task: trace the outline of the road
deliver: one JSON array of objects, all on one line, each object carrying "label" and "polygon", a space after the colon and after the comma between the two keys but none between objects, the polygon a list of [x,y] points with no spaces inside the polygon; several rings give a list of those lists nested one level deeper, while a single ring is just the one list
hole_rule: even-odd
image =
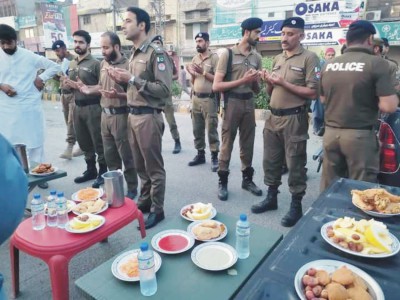
[{"label": "road", "polygon": [[[210,151],[206,149],[206,164],[194,167],[188,167],[187,163],[195,156],[196,152],[193,145],[192,125],[190,115],[186,113],[175,113],[183,149],[179,154],[172,154],[174,143],[167,124],[163,139],[163,153],[167,177],[165,203],[166,222],[169,218],[179,217],[179,210],[186,204],[197,202],[211,202],[218,211],[238,218],[241,213],[248,214],[250,222],[264,226],[266,230],[273,230],[286,234],[290,229],[281,226],[280,221],[289,208],[290,198],[287,185],[287,175],[283,176],[283,184],[280,188],[279,201],[279,210],[257,215],[251,213],[250,207],[265,197],[265,186],[263,182],[262,158],[263,152],[263,121],[257,121],[253,164],[255,171],[254,182],[263,189],[263,197],[257,197],[241,189],[241,178],[238,139],[236,140],[232,157],[228,187],[229,193],[229,200],[225,202],[218,200],[217,196],[218,182],[218,174],[210,172]],[[85,167],[83,157],[74,158],[70,161],[64,160],[58,157],[65,147],[66,130],[59,102],[43,101],[43,105],[46,118],[46,140],[45,145],[47,161],[68,172],[68,177],[50,182],[49,191],[35,188],[32,193],[39,193],[46,197],[51,189],[65,192],[67,197],[78,190],[89,185],[89,183],[75,184],[72,180],[84,171]],[[136,221],[108,238],[109,242],[95,245],[72,259],[69,266],[70,278],[70,299],[86,299],[74,285],[74,281],[92,269],[114,256],[140,239]],[[47,265],[37,258],[21,253],[20,258],[20,281],[21,293],[19,299],[51,299],[51,291],[49,275]],[[321,138],[313,136],[310,129],[310,139],[308,143],[308,183],[307,194],[303,200],[304,212],[318,196],[320,176],[316,171],[317,163],[312,160],[312,155],[321,144]],[[0,270],[5,278],[5,286],[6,294],[10,295],[10,268],[8,242],[0,246]],[[157,226],[147,231],[147,235],[151,236],[158,232]]]}]

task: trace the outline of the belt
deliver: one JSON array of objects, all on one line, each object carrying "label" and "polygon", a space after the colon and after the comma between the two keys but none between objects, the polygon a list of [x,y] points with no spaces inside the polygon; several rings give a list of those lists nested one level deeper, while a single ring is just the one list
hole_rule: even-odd
[{"label": "belt", "polygon": [[85,106],[92,105],[100,104],[100,99],[91,99],[87,100],[75,100],[75,102],[76,106],[80,106],[81,107]]},{"label": "belt", "polygon": [[72,92],[71,91],[61,90],[61,93],[67,95],[72,94]]},{"label": "belt", "polygon": [[270,109],[272,114],[276,116],[282,116],[293,115],[298,114],[306,110],[306,106],[301,106],[292,108],[284,109],[274,109],[272,108]]},{"label": "belt", "polygon": [[249,100],[253,98],[253,93],[251,92],[246,93],[242,93],[228,92],[229,98],[233,98],[241,100]]},{"label": "belt", "polygon": [[110,107],[102,108],[102,111],[105,113],[110,115],[125,114],[129,112],[129,110],[127,106],[122,106],[124,107]]},{"label": "belt", "polygon": [[193,92],[194,95],[199,98],[212,98],[216,95],[213,93],[201,93]]},{"label": "belt", "polygon": [[373,125],[360,127],[356,128],[350,127],[338,127],[327,125],[325,123],[325,126],[332,128],[339,129],[343,129],[360,130],[373,130],[374,128],[374,126]]},{"label": "belt", "polygon": [[149,114],[160,113],[163,111],[160,109],[144,106],[129,106],[129,110],[130,114],[136,115]]}]

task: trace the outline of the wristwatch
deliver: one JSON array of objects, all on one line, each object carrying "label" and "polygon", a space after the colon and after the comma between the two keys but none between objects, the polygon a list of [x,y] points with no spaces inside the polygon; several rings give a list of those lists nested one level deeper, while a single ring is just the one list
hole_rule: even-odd
[{"label": "wristwatch", "polygon": [[130,85],[134,85],[135,77],[136,76],[132,76],[128,82]]}]

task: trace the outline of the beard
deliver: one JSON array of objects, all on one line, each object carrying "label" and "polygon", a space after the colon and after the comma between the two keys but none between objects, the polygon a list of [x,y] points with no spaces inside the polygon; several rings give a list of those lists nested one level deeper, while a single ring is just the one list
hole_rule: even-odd
[{"label": "beard", "polygon": [[114,49],[111,54],[104,56],[104,58],[107,62],[111,62],[116,60],[117,56],[117,53]]},{"label": "beard", "polygon": [[77,48],[77,47],[73,50],[79,55],[83,55],[87,53],[87,49],[85,49]]},{"label": "beard", "polygon": [[196,49],[198,53],[204,53],[206,50],[206,48],[202,48],[198,46],[197,45]]},{"label": "beard", "polygon": [[13,48],[15,49],[3,49],[4,52],[9,55],[13,55],[17,50],[17,47]]},{"label": "beard", "polygon": [[252,46],[256,46],[258,42],[258,40],[253,40],[255,39],[248,38],[247,42]]}]

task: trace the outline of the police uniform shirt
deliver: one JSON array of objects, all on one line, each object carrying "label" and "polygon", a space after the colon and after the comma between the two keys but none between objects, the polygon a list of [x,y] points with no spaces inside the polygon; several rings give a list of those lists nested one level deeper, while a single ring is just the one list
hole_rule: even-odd
[{"label": "police uniform shirt", "polygon": [[[262,59],[260,54],[253,48],[247,56],[243,55],[236,44],[232,49],[232,81],[242,78],[247,71],[251,69],[257,70],[261,70],[262,66]],[[227,68],[229,55],[228,51],[225,51],[220,55],[217,67],[217,72],[225,74],[227,73]],[[251,84],[244,84],[230,90],[231,92],[240,93],[244,93],[253,92]]]},{"label": "police uniform shirt", "polygon": [[[305,49],[300,45],[292,56],[288,57],[285,50],[274,58],[273,63],[272,71],[279,75],[287,81],[292,84],[318,90],[318,85],[320,73],[320,63],[319,59],[315,53]],[[285,109],[302,106],[306,104],[307,99],[292,93],[285,88],[279,85],[275,85],[272,91],[270,103],[271,107],[275,109]]]},{"label": "police uniform shirt", "polygon": [[325,96],[325,122],[327,126],[342,128],[350,128],[357,129],[364,128],[368,126],[374,126],[378,117],[378,96],[386,96],[395,94],[395,91],[389,70],[389,65],[383,58],[375,56],[368,49],[352,47],[345,50],[345,53],[326,64],[322,72],[320,90],[321,96]]},{"label": "police uniform shirt", "polygon": [[[103,89],[109,91],[114,88],[118,93],[124,93],[126,89],[126,85],[121,85],[117,83],[108,75],[107,68],[110,67],[123,69],[128,70],[129,65],[129,61],[126,57],[122,56],[120,60],[115,62],[110,62],[110,63],[105,60],[101,61],[101,68],[99,84]],[[112,98],[112,99],[102,96],[100,103],[102,107],[123,107],[127,105],[126,99],[116,98]]]},{"label": "police uniform shirt", "polygon": [[129,84],[127,92],[128,105],[133,106],[145,106],[162,109],[165,105],[165,99],[170,96],[172,81],[172,67],[163,49],[155,45],[150,43],[150,40],[146,40],[138,49],[133,48],[133,53],[130,59],[129,66],[129,72],[135,76],[135,84]]},{"label": "police uniform shirt", "polygon": [[[215,73],[218,62],[218,55],[208,50],[207,57],[204,59],[202,58],[200,53],[193,57],[192,62],[194,64],[200,65],[203,69],[206,72],[214,75]],[[212,91],[212,84],[214,83],[206,79],[206,77],[201,74],[195,77],[194,84],[193,88],[196,93],[211,93]]]},{"label": "police uniform shirt", "polygon": [[[97,85],[99,81],[100,75],[100,62],[96,59],[90,54],[89,54],[81,60],[77,57],[70,63],[69,72],[69,79],[76,81],[78,77],[85,85]],[[93,99],[97,99],[100,97],[96,95],[86,95],[82,93],[78,90],[74,90],[75,98],[76,101]]]}]

